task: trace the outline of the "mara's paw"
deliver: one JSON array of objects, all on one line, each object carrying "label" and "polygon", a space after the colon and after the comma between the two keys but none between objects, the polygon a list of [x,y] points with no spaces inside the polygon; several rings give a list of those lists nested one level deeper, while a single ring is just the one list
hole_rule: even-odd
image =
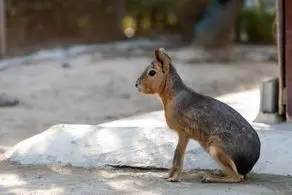
[{"label": "mara's paw", "polygon": [[180,179],[180,172],[176,170],[172,169],[167,173],[167,174],[163,176],[163,178],[170,182],[178,182],[182,181]]},{"label": "mara's paw", "polygon": [[169,182],[181,182],[181,179],[177,176],[173,176],[175,177],[171,177],[166,180]]},{"label": "mara's paw", "polygon": [[212,181],[212,177],[208,175],[206,175],[202,177],[201,182],[204,183],[211,183]]},{"label": "mara's paw", "polygon": [[161,176],[165,179],[170,179],[171,178],[176,174],[177,170],[178,169],[172,168],[170,169],[169,169],[168,173],[163,176]]},{"label": "mara's paw", "polygon": [[226,175],[223,173],[224,172],[218,169],[216,169],[212,171],[211,174],[212,174],[219,177],[223,177]]},{"label": "mara's paw", "polygon": [[168,179],[172,177],[170,176],[169,173],[166,174],[161,177],[164,179]]},{"label": "mara's paw", "polygon": [[243,180],[239,177],[216,177],[208,175],[204,176],[203,175],[201,182],[204,183],[239,183]]}]

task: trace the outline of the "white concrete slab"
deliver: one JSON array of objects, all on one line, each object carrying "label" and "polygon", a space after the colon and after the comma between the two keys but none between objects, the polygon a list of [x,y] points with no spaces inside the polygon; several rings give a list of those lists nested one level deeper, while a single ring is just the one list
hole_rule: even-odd
[{"label": "white concrete slab", "polygon": [[[177,140],[176,134],[168,129],[163,121],[163,113],[159,112],[155,112],[146,115],[94,126],[88,125],[69,125],[63,124],[54,126],[46,131],[43,132],[19,143],[5,154],[6,159],[22,164],[70,164],[74,166],[85,167],[93,167],[107,165],[122,165],[138,167],[146,167],[169,168]],[[279,125],[274,127],[262,124],[254,124],[258,130],[259,135],[262,142],[262,151],[260,159],[253,171],[260,173],[267,173],[283,175],[292,175],[292,152],[290,148],[292,144],[292,131],[288,131],[292,126],[288,124]],[[257,89],[246,93],[234,94],[230,96],[220,97],[226,102],[232,105],[251,121],[254,116],[255,119],[257,112],[256,108],[259,103],[256,103]],[[201,148],[195,141],[191,141],[187,149],[185,161],[185,169],[202,168],[218,168],[215,163]],[[280,131],[279,127],[285,129]]]}]

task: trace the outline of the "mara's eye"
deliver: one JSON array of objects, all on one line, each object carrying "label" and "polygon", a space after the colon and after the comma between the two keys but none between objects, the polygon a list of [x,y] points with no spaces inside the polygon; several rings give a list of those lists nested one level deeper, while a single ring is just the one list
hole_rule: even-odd
[{"label": "mara's eye", "polygon": [[156,71],[152,70],[150,70],[148,74],[150,75],[148,76],[154,76],[156,73]]}]

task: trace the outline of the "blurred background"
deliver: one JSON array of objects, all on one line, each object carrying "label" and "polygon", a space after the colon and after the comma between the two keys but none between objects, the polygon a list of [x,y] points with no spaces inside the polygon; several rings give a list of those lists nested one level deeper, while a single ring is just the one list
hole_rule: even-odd
[{"label": "blurred background", "polygon": [[164,47],[173,60],[178,71],[185,83],[199,92],[215,97],[220,95],[259,87],[260,80],[277,75],[277,58],[275,22],[275,2],[271,0],[109,0],[29,0],[0,0],[0,124],[0,152],[22,140],[43,131],[53,125],[60,123],[77,123],[94,124],[162,109],[160,102],[153,97],[139,94],[134,85],[137,78],[153,58],[153,48]]},{"label": "blurred background", "polygon": [[271,44],[275,41],[272,29],[275,15],[275,4],[274,0],[165,0],[85,0],[81,1],[77,0],[62,1],[56,0],[35,0],[31,1],[13,0],[1,0],[4,4],[1,11],[5,13],[5,23],[3,20],[1,25],[5,25],[6,56],[11,56],[22,55],[45,48],[66,47],[76,44],[84,44],[105,43],[124,40],[134,40],[138,38],[165,39],[170,41],[174,44],[181,43],[189,44],[194,43],[199,44],[207,48],[212,48],[225,47],[231,43],[250,44]]}]

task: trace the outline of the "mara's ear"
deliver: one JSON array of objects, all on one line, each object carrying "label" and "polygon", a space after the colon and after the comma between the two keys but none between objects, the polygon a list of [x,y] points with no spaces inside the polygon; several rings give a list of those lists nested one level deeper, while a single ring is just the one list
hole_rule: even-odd
[{"label": "mara's ear", "polygon": [[157,50],[156,48],[154,52],[155,56],[155,59],[161,63],[162,65],[162,72],[168,72],[171,61],[171,59],[163,48],[157,48]]}]

